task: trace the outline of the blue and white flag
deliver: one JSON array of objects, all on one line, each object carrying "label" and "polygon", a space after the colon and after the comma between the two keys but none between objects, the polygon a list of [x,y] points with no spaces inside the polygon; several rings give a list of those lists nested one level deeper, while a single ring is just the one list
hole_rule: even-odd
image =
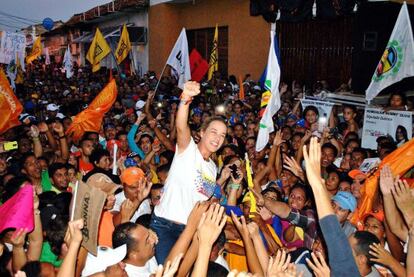
[{"label": "blue and white flag", "polygon": [[66,72],[66,78],[69,79],[73,76],[73,69],[72,56],[70,51],[69,44],[65,52],[64,56],[63,65]]},{"label": "blue and white flag", "polygon": [[[269,134],[274,131],[273,117],[280,108],[281,104],[279,90],[280,77],[281,73],[280,71],[280,67],[277,55],[278,51],[278,45],[276,36],[273,25],[270,33],[271,37],[271,42],[270,46],[266,71],[266,76],[264,84],[265,91],[263,95],[261,107],[265,109],[262,117],[260,123],[258,137],[256,143],[256,151],[260,151],[264,149],[268,142],[269,138]],[[264,106],[267,104],[266,108]]]},{"label": "blue and white flag", "polygon": [[381,92],[385,88],[407,77],[414,76],[414,42],[410,19],[408,11],[407,4],[404,2],[401,9],[386,48],[376,68],[369,86],[366,91],[366,100],[369,102]]}]

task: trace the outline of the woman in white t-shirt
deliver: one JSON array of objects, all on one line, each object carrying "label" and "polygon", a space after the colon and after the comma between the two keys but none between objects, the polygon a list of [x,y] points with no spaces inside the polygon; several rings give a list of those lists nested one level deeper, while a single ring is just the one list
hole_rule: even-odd
[{"label": "woman in white t-shirt", "polygon": [[227,131],[227,126],[223,118],[219,117],[210,118],[203,123],[200,134],[201,138],[197,145],[192,138],[188,123],[188,119],[189,107],[193,97],[200,93],[200,85],[196,82],[190,82],[185,83],[176,117],[177,139],[176,152],[164,187],[164,191],[159,205],[155,208],[151,224],[151,228],[156,232],[160,242],[156,247],[156,257],[159,264],[163,264],[169,252],[177,240],[187,223],[188,217],[196,202],[208,200],[213,195],[216,185],[217,168],[214,162],[210,158],[211,154],[215,153],[223,144]]}]

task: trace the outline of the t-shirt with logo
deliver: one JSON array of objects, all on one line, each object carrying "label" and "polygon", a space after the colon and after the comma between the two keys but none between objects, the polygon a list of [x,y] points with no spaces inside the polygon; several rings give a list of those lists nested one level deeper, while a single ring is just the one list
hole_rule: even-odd
[{"label": "t-shirt with logo", "polygon": [[190,213],[197,201],[204,201],[208,199],[213,195],[216,184],[217,167],[211,159],[207,161],[203,158],[197,146],[191,137],[190,143],[184,151],[178,154],[177,150],[164,186],[164,191],[160,200],[160,204],[155,207],[155,215],[182,224],[186,224]]}]

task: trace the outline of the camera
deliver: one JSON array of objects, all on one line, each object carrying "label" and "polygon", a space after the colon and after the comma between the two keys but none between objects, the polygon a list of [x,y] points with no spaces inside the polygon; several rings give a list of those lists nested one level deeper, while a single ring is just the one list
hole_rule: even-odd
[{"label": "camera", "polygon": [[234,179],[238,179],[240,176],[238,172],[237,173],[238,168],[237,165],[233,164],[232,165],[228,167],[231,169],[231,173]]}]

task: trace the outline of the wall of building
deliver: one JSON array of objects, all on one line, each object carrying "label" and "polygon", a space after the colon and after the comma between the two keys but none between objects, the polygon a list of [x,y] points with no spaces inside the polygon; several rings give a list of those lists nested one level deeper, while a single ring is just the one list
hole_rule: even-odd
[{"label": "wall of building", "polygon": [[266,63],[268,53],[270,25],[264,21],[262,17],[251,17],[249,13],[249,0],[198,0],[194,3],[165,3],[151,6],[149,12],[149,42],[150,46],[149,57],[149,68],[160,73],[177,38],[182,28],[191,29],[214,27],[216,23],[220,26],[228,26],[229,33],[228,36],[229,41],[228,46],[228,74],[243,75],[249,72],[254,79],[258,79],[263,71]]}]

